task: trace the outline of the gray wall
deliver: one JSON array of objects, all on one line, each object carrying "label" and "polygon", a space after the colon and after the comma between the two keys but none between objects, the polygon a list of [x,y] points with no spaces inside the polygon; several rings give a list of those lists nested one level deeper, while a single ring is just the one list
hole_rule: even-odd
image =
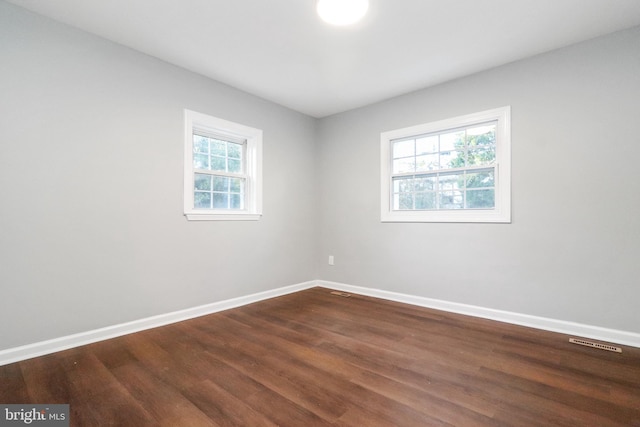
[{"label": "gray wall", "polygon": [[[314,150],[315,120],[134,51],[0,2],[0,293],[0,350],[307,281],[316,277],[314,186]],[[184,107],[264,130],[264,216],[259,222],[188,222],[183,215],[183,111]]]},{"label": "gray wall", "polygon": [[[640,333],[640,211],[640,182],[636,168],[640,157],[640,28],[635,28],[424,90],[322,120],[318,130],[318,169],[320,188],[319,277],[343,283]],[[379,158],[380,132],[498,107],[512,105],[512,224],[409,224],[380,222]],[[327,266],[327,255],[335,255],[335,267]]]},{"label": "gray wall", "polygon": [[[123,47],[0,2],[0,350],[320,278],[349,284],[636,332],[640,332],[638,313],[640,260],[640,183],[634,170],[640,151],[637,123],[640,110],[640,27],[322,120],[313,119]],[[379,222],[379,132],[511,104],[512,108],[513,172],[513,224],[400,224]],[[182,214],[183,108],[194,110],[264,129],[264,216],[259,222],[187,222]],[[327,266],[327,255],[335,255],[336,266]]]}]

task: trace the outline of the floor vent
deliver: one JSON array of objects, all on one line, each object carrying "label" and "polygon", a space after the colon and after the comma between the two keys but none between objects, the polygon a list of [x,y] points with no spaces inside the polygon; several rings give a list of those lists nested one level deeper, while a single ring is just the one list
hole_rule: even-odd
[{"label": "floor vent", "polygon": [[334,295],[345,297],[349,297],[352,295],[350,294],[345,292],[335,291],[331,291],[331,294]]},{"label": "floor vent", "polygon": [[621,348],[609,345],[597,343],[574,338],[570,338],[569,341],[571,343],[595,348],[609,351],[613,352],[622,353],[622,349]]}]

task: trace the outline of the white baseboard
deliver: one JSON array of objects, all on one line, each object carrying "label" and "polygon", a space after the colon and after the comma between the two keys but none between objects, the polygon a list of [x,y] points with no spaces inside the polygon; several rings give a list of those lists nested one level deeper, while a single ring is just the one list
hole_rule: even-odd
[{"label": "white baseboard", "polygon": [[44,341],[0,351],[0,366],[92,343],[181,321],[234,308],[263,300],[296,292],[317,286],[316,280],[298,284],[209,304],[146,318],[98,329]]},{"label": "white baseboard", "polygon": [[434,299],[404,294],[328,281],[318,280],[316,285],[337,290],[405,303],[414,305],[483,318],[570,335],[640,348],[640,334],[565,321],[534,316],[523,314],[486,308]]},{"label": "white baseboard", "polygon": [[483,318],[602,341],[640,348],[640,334],[588,325],[486,308],[422,297],[322,280],[315,280],[307,282],[182,310],[58,338],[0,351],[0,366],[116,337],[242,306],[267,299],[292,293],[318,286],[435,309]]}]

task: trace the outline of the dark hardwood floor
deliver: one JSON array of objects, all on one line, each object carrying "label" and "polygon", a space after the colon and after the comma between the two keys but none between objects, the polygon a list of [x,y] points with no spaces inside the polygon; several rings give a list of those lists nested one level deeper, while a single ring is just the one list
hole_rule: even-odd
[{"label": "dark hardwood floor", "polygon": [[356,295],[347,298],[330,294],[328,289],[316,288],[199,318],[0,367],[0,403],[70,403],[72,426],[420,426],[640,426],[640,348],[624,347],[621,354],[569,344],[567,336]]}]

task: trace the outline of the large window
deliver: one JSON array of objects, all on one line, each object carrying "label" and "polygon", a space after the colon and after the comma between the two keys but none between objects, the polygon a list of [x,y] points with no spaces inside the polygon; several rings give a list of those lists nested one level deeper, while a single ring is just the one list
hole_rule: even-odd
[{"label": "large window", "polygon": [[185,109],[185,181],[184,212],[189,220],[258,220],[261,213],[261,165],[262,131],[257,129],[191,111]]},{"label": "large window", "polygon": [[510,222],[510,107],[505,107],[450,119],[382,133],[381,138],[382,199],[381,214],[382,221],[395,222]]}]

